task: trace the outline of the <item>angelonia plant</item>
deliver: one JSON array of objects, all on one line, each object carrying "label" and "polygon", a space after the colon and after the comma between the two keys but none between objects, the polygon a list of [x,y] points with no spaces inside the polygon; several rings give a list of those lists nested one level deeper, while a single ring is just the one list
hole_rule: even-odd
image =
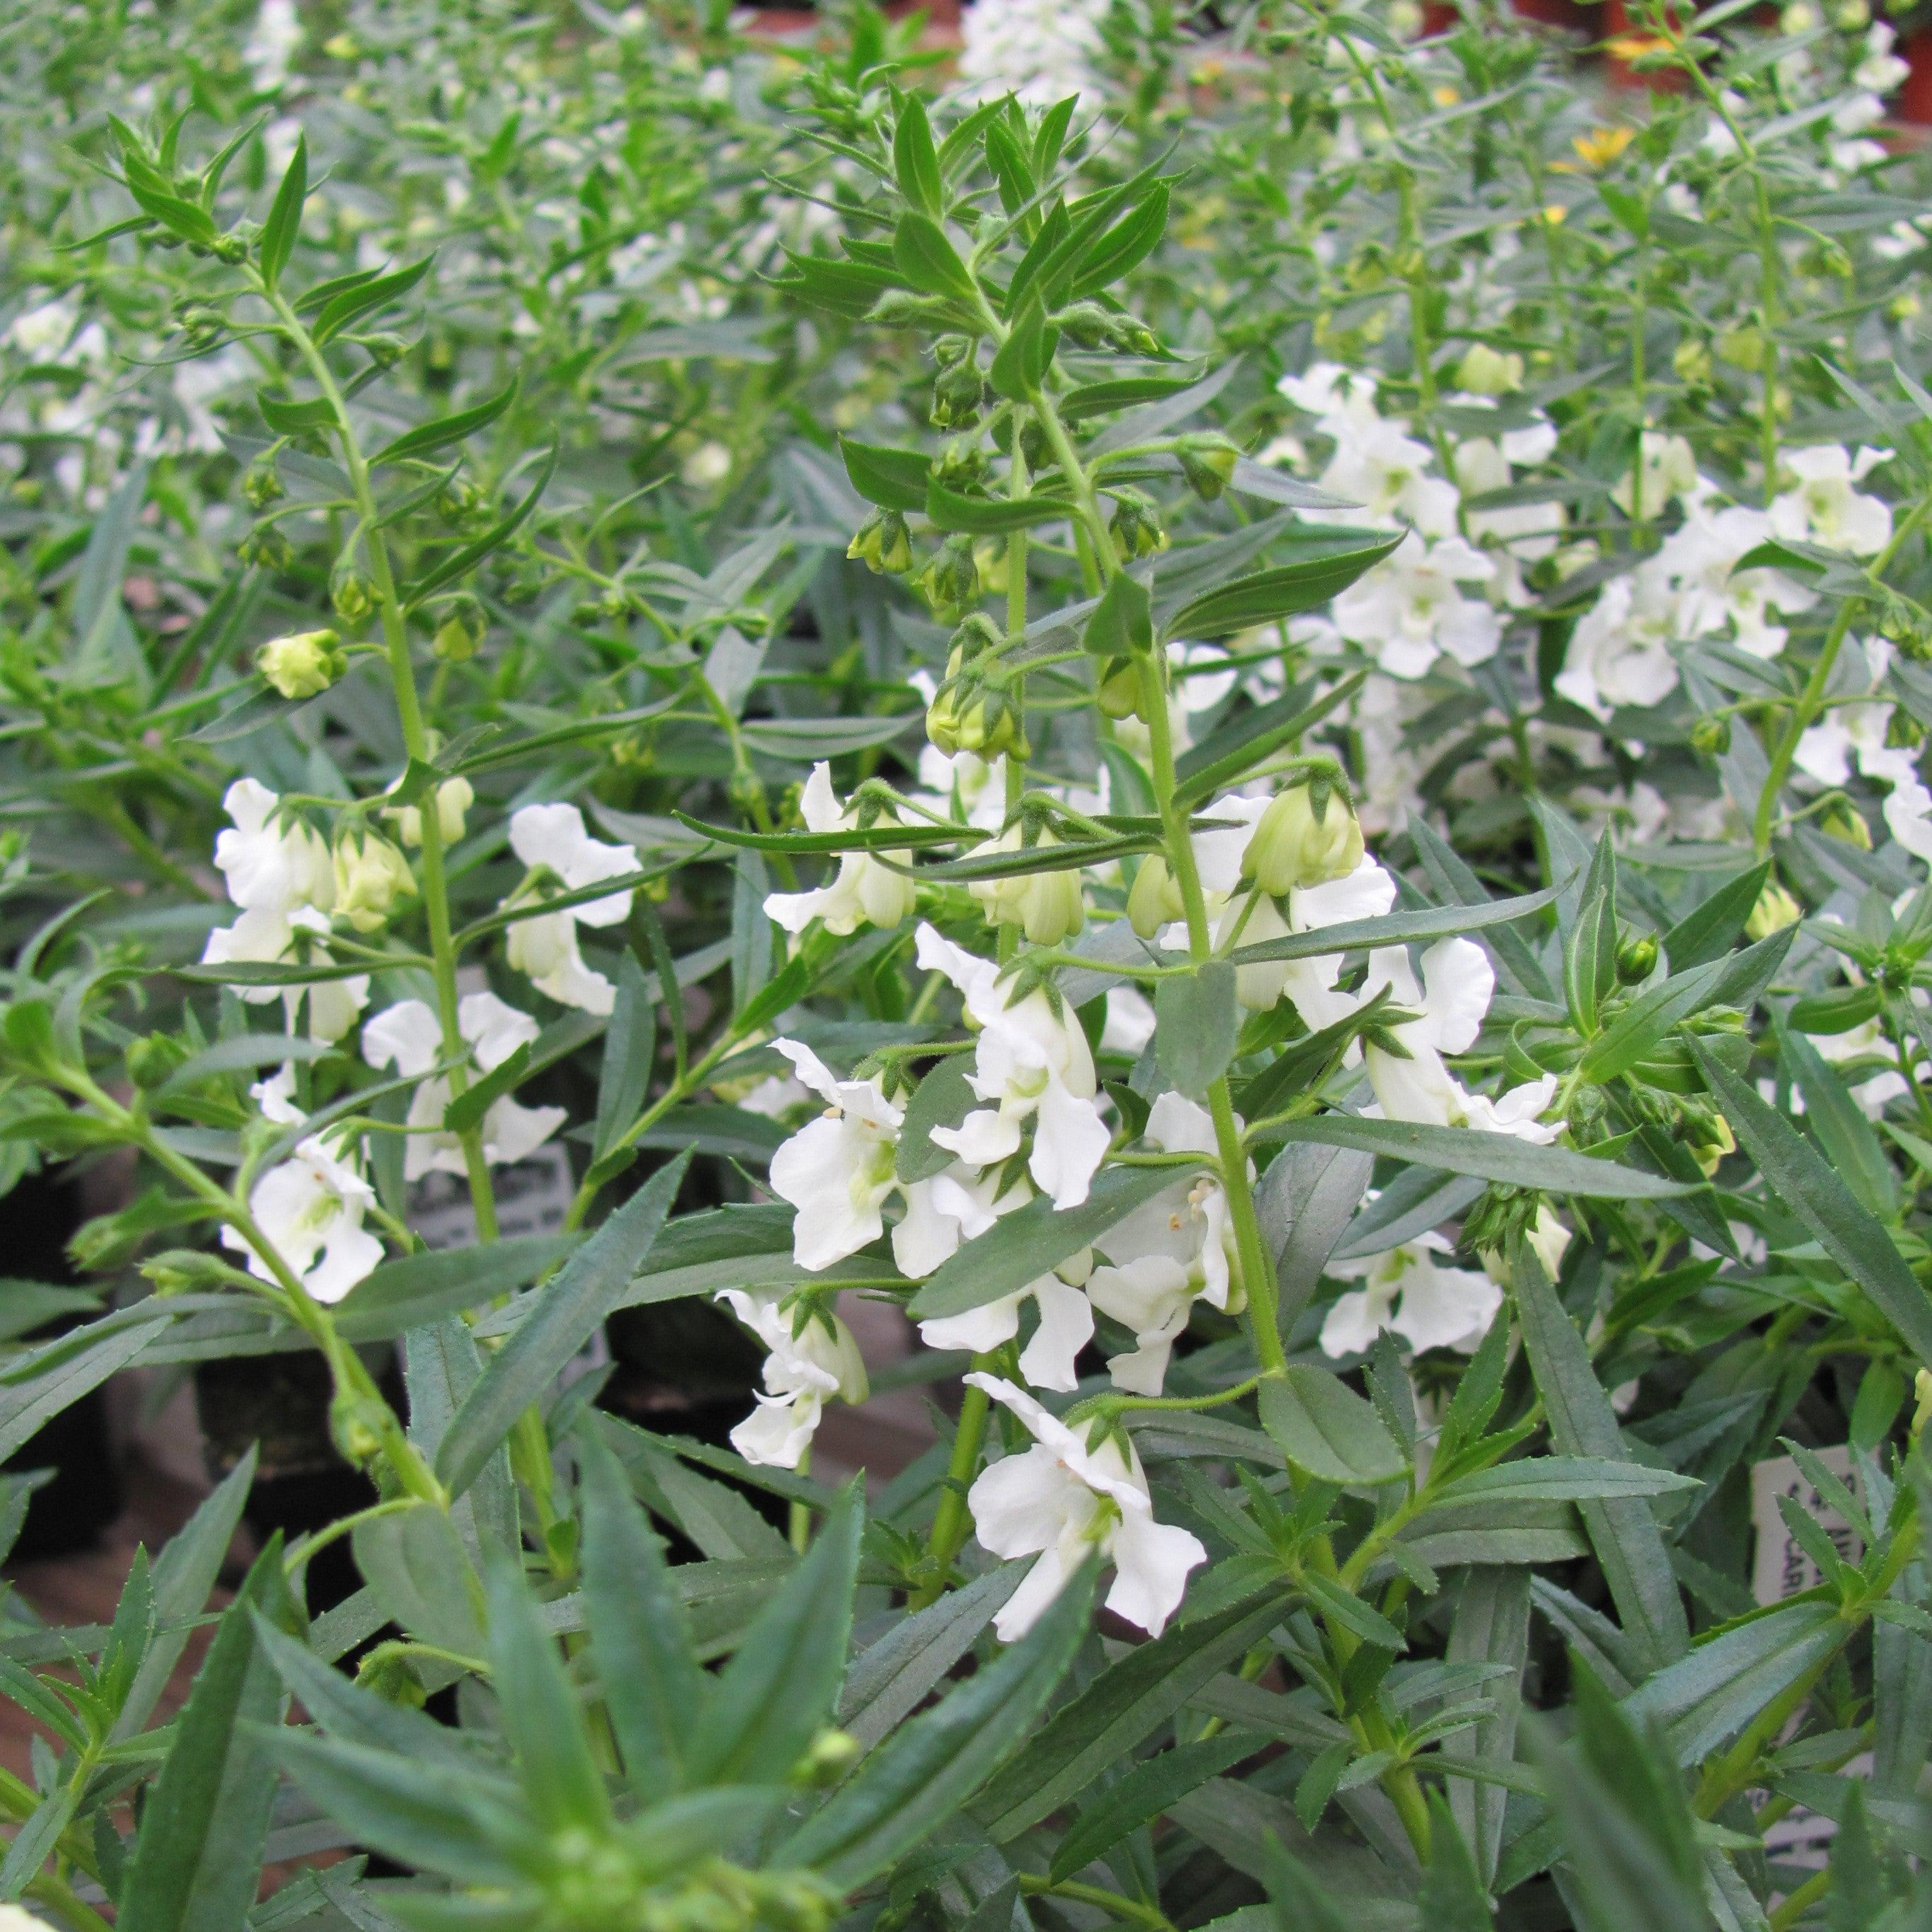
[{"label": "angelonia plant", "polygon": [[[1932,1598],[1922,1544],[1931,1409],[1932,865],[1932,398],[1923,380],[1928,164],[1885,130],[1904,63],[1864,5],[1632,8],[1605,58],[1476,0],[1438,32],[1400,8],[977,5],[957,62],[864,6],[765,41],[715,8],[184,7],[179,19],[74,0],[23,25],[6,94],[4,380],[0,1179],[85,1187],[72,1281],[0,1282],[1,1547],[34,1507],[44,1425],[116,1378],[148,1414],[202,1364],[313,1368],[354,1504],[295,1535],[262,1525],[250,1450],[89,1626],[0,1599],[0,1688],[33,1744],[0,1778],[0,1930],[830,1932],[830,1928],[1902,1932],[1931,1913]],[[656,1378],[712,1388],[740,1340],[760,1366],[710,1436],[618,1414],[609,1338],[670,1304],[694,1317]],[[890,1460],[874,1396],[925,1391],[927,1432]]]}]

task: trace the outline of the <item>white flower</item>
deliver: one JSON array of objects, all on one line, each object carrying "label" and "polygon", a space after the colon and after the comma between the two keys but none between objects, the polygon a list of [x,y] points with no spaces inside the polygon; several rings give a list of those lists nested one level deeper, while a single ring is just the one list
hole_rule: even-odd
[{"label": "white flower", "polygon": [[[365,1024],[362,1034],[363,1058],[374,1067],[394,1066],[399,1074],[421,1080],[412,1097],[404,1165],[406,1180],[437,1171],[461,1174],[466,1170],[460,1141],[442,1126],[451,1096],[448,1076],[421,1079],[442,1056],[442,1035],[436,1016],[424,1001],[412,999],[392,1006]],[[536,1022],[486,991],[464,996],[458,1006],[458,1030],[470,1046],[476,1070],[487,1074],[538,1036]],[[562,1107],[528,1108],[506,1095],[489,1106],[482,1126],[482,1153],[490,1164],[508,1164],[526,1158],[561,1126],[568,1116]]]},{"label": "white flower", "polygon": [[796,1042],[780,1039],[773,1044],[795,1066],[801,1081],[829,1102],[825,1112],[784,1143],[772,1156],[769,1173],[773,1191],[795,1207],[794,1257],[800,1266],[815,1273],[878,1239],[884,1231],[884,1207],[898,1185],[893,1167],[903,1111],[886,1100],[874,1081],[840,1081],[810,1049]]},{"label": "white flower", "polygon": [[[826,884],[813,891],[770,895],[764,903],[766,915],[788,932],[801,933],[814,918],[822,920],[827,931],[838,936],[849,935],[865,923],[890,929],[911,914],[916,898],[914,880],[891,870],[884,859],[907,866],[912,862],[909,850],[880,854],[858,851],[839,854],[837,872]],[[826,834],[856,826],[856,813],[842,806],[832,790],[828,764],[816,764],[801,795],[801,809],[808,831]],[[894,824],[897,820],[886,812],[878,823]]]},{"label": "white flower", "polygon": [[1024,1634],[1095,1547],[1114,1564],[1115,1577],[1106,1599],[1106,1606],[1151,1635],[1158,1635],[1183,1598],[1187,1574],[1206,1560],[1206,1550],[1190,1532],[1156,1522],[1146,1480],[1133,1448],[1112,1434],[1094,1448],[1023,1390],[996,1376],[975,1374],[967,1378],[1010,1409],[1035,1438],[1034,1447],[990,1465],[975,1481],[968,1496],[978,1540],[992,1553],[1003,1558],[1036,1558],[1028,1575],[994,1618],[1000,1640],[1011,1642]]},{"label": "white flower", "polygon": [[992,99],[1010,92],[1027,104],[1042,108],[1073,94],[1092,105],[1104,92],[1093,65],[1105,48],[1102,26],[1107,9],[1102,0],[979,0],[963,16],[958,74],[975,99]]},{"label": "white flower", "polygon": [[[1886,741],[1894,706],[1875,695],[1870,700],[1838,702],[1801,736],[1793,760],[1799,769],[1823,785],[1842,787],[1850,781],[1854,762],[1868,776],[1889,777],[1894,767]],[[1886,640],[1876,638],[1854,641],[1868,665],[1867,687],[1875,694],[1885,677],[1891,659],[1891,647]]]},{"label": "white flower", "polygon": [[[602,928],[620,923],[629,914],[634,888],[552,912],[533,914],[513,922],[508,929],[507,955],[512,968],[528,975],[538,989],[560,1003],[605,1016],[614,1010],[615,990],[610,980],[588,967],[580,954],[577,928],[580,924]],[[516,855],[528,868],[546,869],[568,891],[583,890],[638,870],[636,854],[631,847],[600,842],[589,836],[577,806],[557,803],[526,806],[512,815],[509,841]],[[532,902],[532,889],[526,885],[505,904],[520,907]]]},{"label": "white flower", "polygon": [[1031,1301],[1038,1318],[1034,1334],[1018,1356],[1019,1371],[1031,1386],[1070,1392],[1078,1386],[1077,1357],[1094,1335],[1093,1308],[1081,1288],[1049,1270],[1017,1294],[1005,1296],[956,1316],[929,1318],[919,1323],[921,1340],[928,1347],[987,1353],[1012,1340],[1019,1331],[1023,1306]]},{"label": "white flower", "polygon": [[1768,512],[1774,534],[1790,542],[1809,540],[1862,556],[1882,550],[1892,536],[1892,518],[1889,506],[1876,496],[1859,494],[1852,488],[1878,465],[1889,460],[1889,453],[1862,446],[1855,458],[1839,445],[1824,445],[1784,453],[1780,464],[1797,478],[1796,487],[1774,498]]},{"label": "white flower", "polygon": [[1672,500],[1692,499],[1704,489],[1690,444],[1682,436],[1646,430],[1640,436],[1638,463],[1612,490],[1612,500],[1627,516],[1640,513],[1646,519],[1654,519]]},{"label": "white flower", "polygon": [[[210,931],[202,958],[204,964],[281,964],[296,959],[328,936],[334,892],[334,864],[326,842],[300,822],[278,824],[279,796],[251,778],[231,784],[223,801],[233,826],[218,836],[214,860],[241,914],[231,926]],[[368,998],[370,980],[364,975],[352,975],[288,986],[241,985],[230,988],[249,1004],[265,1004],[281,998],[290,1029],[294,1028],[305,999],[308,1005],[310,1036],[318,1042],[333,1042],[350,1030]]]},{"label": "white flower", "polygon": [[1057,1012],[1044,990],[1037,989],[1009,1005],[996,963],[965,952],[926,925],[917,929],[916,959],[921,968],[943,973],[962,994],[968,1018],[980,1028],[970,1082],[976,1095],[992,1108],[969,1113],[957,1129],[935,1129],[931,1138],[971,1168],[1003,1162],[1019,1149],[1026,1122],[1034,1130],[1028,1169],[1034,1182],[1063,1209],[1082,1204],[1112,1138],[1096,1102],[1097,1084],[1091,1053],[1076,1016],[1064,1004]]},{"label": "white flower", "polygon": [[1424,1124],[1468,1126],[1545,1144],[1556,1139],[1562,1124],[1542,1124],[1538,1118],[1554,1096],[1558,1080],[1553,1075],[1512,1090],[1496,1100],[1467,1091],[1448,1070],[1442,1056],[1463,1052],[1474,1042],[1494,992],[1494,971],[1481,947],[1466,938],[1438,940],[1424,954],[1420,984],[1403,950],[1388,948],[1372,953],[1362,998],[1388,986],[1394,1007],[1414,1016],[1385,1028],[1404,1052],[1392,1054],[1372,1039],[1364,1042],[1364,1058],[1370,1080],[1386,1118]]},{"label": "white flower", "polygon": [[1910,64],[1892,52],[1897,38],[1896,30],[1884,22],[1875,22],[1865,34],[1864,56],[1852,76],[1857,87],[1882,96],[1900,86],[1910,74]]},{"label": "white flower", "polygon": [[[248,1211],[264,1238],[313,1300],[322,1304],[338,1303],[382,1261],[381,1242],[363,1227],[363,1217],[376,1197],[352,1160],[327,1149],[319,1137],[311,1136],[298,1142],[290,1157],[278,1162],[257,1178],[249,1194]],[[295,1070],[286,1065],[278,1075],[250,1089],[266,1118],[279,1125],[296,1125],[303,1117],[292,1102]],[[224,1246],[246,1256],[250,1272],[266,1282],[279,1279],[267,1258],[238,1231],[230,1226],[221,1232]]]},{"label": "white flower", "polygon": [[1678,596],[1675,618],[1684,638],[1729,632],[1738,648],[1760,658],[1773,658],[1783,650],[1788,634],[1786,628],[1770,621],[1771,614],[1802,613],[1815,604],[1816,594],[1775,570],[1759,568],[1737,572],[1738,561],[1774,535],[1769,514],[1741,506],[1713,512],[1701,503],[1690,506],[1684,525],[1660,547],[1654,567],[1671,578]]},{"label": "white flower", "polygon": [[1604,584],[1594,604],[1577,622],[1568,648],[1564,668],[1553,681],[1558,693],[1607,723],[1616,710],[1653,706],[1676,688],[1679,673],[1670,647],[1682,633],[1678,596],[1666,571],[1654,560]]},{"label": "white flower", "polygon": [[1494,562],[1459,537],[1449,536],[1427,546],[1414,536],[1334,600],[1334,620],[1343,636],[1373,650],[1383,670],[1394,676],[1416,679],[1426,673],[1438,655],[1447,654],[1466,667],[1483,662],[1494,655],[1502,638],[1500,619],[1486,598],[1465,596],[1462,585],[1486,585],[1494,574]]},{"label": "white flower", "polygon": [[765,1390],[752,1414],[730,1431],[731,1444],[750,1463],[796,1469],[816,1431],[826,1402],[838,1396],[854,1404],[865,1400],[869,1391],[866,1370],[850,1330],[838,1316],[822,1310],[806,1316],[794,1334],[794,1318],[783,1306],[785,1290],[724,1288],[716,1294],[769,1351],[761,1372]]},{"label": "white flower", "polygon": [[[1394,904],[1396,887],[1393,876],[1366,855],[1352,872],[1340,879],[1292,890],[1286,897],[1286,918],[1276,901],[1262,897],[1241,928],[1238,945],[1244,946],[1387,914]],[[1334,990],[1343,962],[1340,952],[1290,961],[1266,962],[1237,966],[1237,997],[1251,1010],[1264,1010],[1287,997],[1312,1030],[1341,1018],[1354,1002]],[[1216,931],[1217,945],[1224,934]]]},{"label": "white flower", "polygon": [[[1108,1368],[1117,1385],[1143,1395],[1160,1394],[1174,1343],[1185,1330],[1196,1300],[1226,1312],[1239,1312],[1246,1298],[1232,1271],[1236,1244],[1224,1188],[1216,1175],[1186,1174],[1125,1217],[1102,1238],[1108,1261],[1094,1268],[1086,1286],[1093,1306],[1126,1326],[1136,1336],[1133,1351],[1109,1358]],[[1160,1151],[1213,1154],[1217,1146],[1212,1120],[1204,1109],[1176,1093],[1160,1094],[1150,1108],[1144,1138]]]},{"label": "white flower", "polygon": [[1332,1306],[1321,1330],[1320,1346],[1325,1354],[1336,1358],[1367,1352],[1379,1330],[1388,1328],[1417,1352],[1438,1347],[1471,1353],[1487,1332],[1502,1301],[1502,1290],[1482,1270],[1442,1267],[1435,1258],[1453,1252],[1452,1244],[1440,1234],[1432,1232],[1381,1255],[1357,1261],[1331,1263],[1328,1271],[1338,1278],[1364,1280],[1364,1287],[1341,1295]]},{"label": "white flower", "polygon": [[1102,1052],[1138,1057],[1154,1036],[1155,1016],[1151,1002],[1132,986],[1120,986],[1111,988],[1106,996],[1106,1016],[1100,1043]]},{"label": "white flower", "polygon": [[1375,407],[1373,379],[1327,364],[1316,364],[1303,377],[1284,376],[1276,387],[1288,399],[1318,416],[1317,430],[1332,440],[1334,447],[1321,478],[1322,487],[1362,508],[1354,514],[1385,526],[1409,524],[1427,538],[1448,536],[1456,529],[1456,487],[1447,478],[1430,474],[1435,454],[1429,445],[1411,436],[1406,418],[1382,416]]}]

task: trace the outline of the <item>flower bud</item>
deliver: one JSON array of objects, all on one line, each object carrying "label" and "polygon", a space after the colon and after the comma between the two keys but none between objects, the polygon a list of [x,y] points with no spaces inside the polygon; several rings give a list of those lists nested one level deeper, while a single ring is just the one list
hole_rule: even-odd
[{"label": "flower bud", "polygon": [[963,362],[940,372],[934,380],[930,420],[940,428],[962,428],[979,420],[988,392],[986,378],[975,362]]},{"label": "flower bud", "polygon": [[[441,842],[446,847],[461,839],[466,829],[467,811],[474,801],[473,788],[467,779],[459,776],[441,782],[436,790],[437,823]],[[395,828],[398,836],[404,844],[412,848],[422,844],[422,819],[419,806],[410,805],[388,808],[383,814]]]},{"label": "flower bud", "polygon": [[1210,433],[1186,436],[1177,446],[1175,452],[1187,482],[1204,501],[1218,500],[1233,474],[1240,453],[1237,446],[1225,436]]},{"label": "flower bud", "polygon": [[1688,1122],[1694,1156],[1706,1178],[1714,1177],[1724,1156],[1736,1150],[1736,1142],[1727,1120],[1721,1113],[1713,1114],[1708,1122]]},{"label": "flower bud", "polygon": [[1127,910],[1130,922],[1135,932],[1143,939],[1152,939],[1163,926],[1184,917],[1184,905],[1180,890],[1163,856],[1154,853],[1142,858],[1128,896]]},{"label": "flower bud", "polygon": [[855,535],[846,554],[850,558],[863,561],[874,574],[902,574],[910,568],[912,557],[908,530],[903,514],[896,510],[877,510],[872,514]]},{"label": "flower bud", "polygon": [[170,1034],[158,1033],[131,1040],[124,1050],[124,1060],[130,1084],[144,1091],[152,1091],[162,1085],[188,1058],[188,1049],[181,1040]]},{"label": "flower bud", "polygon": [[828,1727],[819,1732],[788,1774],[789,1782],[812,1788],[824,1788],[836,1784],[863,1753],[859,1741],[847,1731]]},{"label": "flower bud", "polygon": [[1153,502],[1138,490],[1124,488],[1111,492],[1116,505],[1109,526],[1118,559],[1124,564],[1166,548],[1169,539]]},{"label": "flower bud", "polygon": [[479,602],[472,595],[464,593],[452,599],[444,608],[433,638],[433,652],[440,661],[454,663],[466,662],[475,656],[487,632],[488,619]]},{"label": "flower bud", "polygon": [[237,545],[237,556],[242,562],[266,570],[285,569],[293,560],[293,550],[287,537],[274,524],[260,523],[254,526]]},{"label": "flower bud", "polygon": [[1461,389],[1480,395],[1499,397],[1520,388],[1525,376],[1525,361],[1521,353],[1498,352],[1480,342],[1472,344],[1459,365],[1456,380]]},{"label": "flower bud", "polygon": [[1721,756],[1730,750],[1732,740],[1732,725],[1728,715],[1713,714],[1700,717],[1692,728],[1690,740],[1694,749],[1706,756]]},{"label": "flower bud", "polygon": [[266,642],[257,652],[256,666],[264,680],[286,699],[308,698],[329,688],[346,670],[346,660],[335,630],[324,628],[283,636]]},{"label": "flower bud", "polygon": [[1767,881],[1745,922],[1745,935],[1755,943],[1786,927],[1797,923],[1802,916],[1802,908],[1790,892],[1773,878]]},{"label": "flower bud", "polygon": [[1716,352],[1721,358],[1747,373],[1756,373],[1764,367],[1768,344],[1763,332],[1754,325],[1748,325],[1722,332],[1714,340]]},{"label": "flower bud", "polygon": [[397,848],[378,834],[346,832],[338,840],[334,852],[335,911],[358,932],[370,934],[382,928],[398,898],[416,893],[416,883],[407,862]]},{"label": "flower bud", "polygon": [[1694,338],[1681,340],[1672,354],[1672,372],[1686,384],[1696,387],[1708,383],[1713,365],[1708,346]]},{"label": "flower bud", "polygon": [[1138,670],[1130,660],[1117,660],[1104,675],[1097,690],[1097,703],[1103,715],[1118,721],[1138,716],[1142,696],[1141,680]]},{"label": "flower bud", "polygon": [[1910,1433],[1915,1439],[1922,1433],[1928,1420],[1932,1419],[1932,1370],[1921,1368],[1916,1372],[1914,1382],[1915,1411],[1910,1425]]},{"label": "flower bud", "polygon": [[331,578],[331,601],[338,616],[351,626],[359,622],[375,609],[376,592],[373,581],[361,569],[345,562],[339,562]]},{"label": "flower bud", "polygon": [[917,580],[934,608],[959,610],[970,604],[980,592],[980,582],[972,538],[960,533],[947,537]]},{"label": "flower bud", "polygon": [[1834,802],[1821,817],[1820,828],[1826,836],[1867,852],[1874,849],[1870,830],[1864,816],[1842,800]]},{"label": "flower bud", "polygon": [[257,511],[267,508],[285,494],[284,488],[274,464],[264,460],[252,464],[243,478],[242,489],[244,499]]},{"label": "flower bud", "polygon": [[[969,890],[992,924],[1019,926],[1030,943],[1054,946],[1082,929],[1085,920],[1081,876],[1077,868],[1060,871],[1040,872],[970,882]],[[1017,824],[981,850],[986,854],[1024,849],[1023,828]],[[1034,850],[1062,843],[1051,831],[1042,831],[1034,844]]]},{"label": "flower bud", "polygon": [[1271,896],[1345,877],[1360,865],[1365,851],[1360,825],[1348,798],[1332,781],[1318,778],[1276,794],[1258,822],[1244,853],[1241,874]]},{"label": "flower bud", "polygon": [[1658,943],[1654,934],[1639,934],[1626,938],[1618,950],[1616,964],[1616,976],[1622,984],[1636,986],[1647,980],[1654,969],[1658,956]]}]

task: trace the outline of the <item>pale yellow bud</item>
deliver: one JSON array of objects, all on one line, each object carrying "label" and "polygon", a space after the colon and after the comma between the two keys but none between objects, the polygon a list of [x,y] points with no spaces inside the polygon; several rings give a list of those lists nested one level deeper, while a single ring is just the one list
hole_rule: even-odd
[{"label": "pale yellow bud", "polygon": [[275,638],[261,646],[257,653],[256,666],[263,679],[282,697],[292,700],[310,698],[329,688],[343,674],[347,665],[336,631],[324,628]]},{"label": "pale yellow bud", "polygon": [[1522,386],[1526,368],[1524,358],[1520,353],[1499,352],[1478,342],[1470,347],[1459,366],[1456,379],[1459,387],[1473,394],[1496,397],[1513,392]]},{"label": "pale yellow bud", "polygon": [[334,854],[335,910],[359,932],[374,932],[385,925],[398,899],[416,893],[416,884],[407,862],[396,847],[376,833],[364,832],[359,835],[346,834],[338,841]]},{"label": "pale yellow bud", "polygon": [[1127,909],[1130,922],[1135,932],[1143,939],[1152,938],[1162,927],[1184,916],[1184,907],[1180,892],[1162,856],[1151,854],[1142,859],[1128,896]]},{"label": "pale yellow bud", "polygon": [[1755,942],[1798,921],[1802,916],[1802,909],[1791,893],[1774,880],[1768,880],[1745,923],[1745,936]]},{"label": "pale yellow bud", "polygon": [[1342,793],[1333,786],[1300,784],[1276,795],[1257,823],[1243,856],[1242,874],[1272,897],[1345,877],[1360,863],[1365,852],[1361,831],[1352,806]]},{"label": "pale yellow bud", "polygon": [[[1035,872],[971,883],[968,888],[992,924],[1020,926],[1029,942],[1053,946],[1082,928],[1085,914],[1080,873],[1076,869]],[[1022,849],[1022,829],[1016,825],[983,850],[988,854]],[[1036,846],[1046,847],[1060,843],[1050,831],[1042,832]]]}]

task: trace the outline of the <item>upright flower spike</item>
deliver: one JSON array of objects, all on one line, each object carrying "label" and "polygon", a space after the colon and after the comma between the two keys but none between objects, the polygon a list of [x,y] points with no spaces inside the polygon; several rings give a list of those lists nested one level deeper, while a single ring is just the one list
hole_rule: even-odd
[{"label": "upright flower spike", "polygon": [[921,968],[943,973],[962,993],[968,1017],[980,1029],[969,1084],[989,1109],[969,1113],[957,1129],[935,1129],[932,1138],[970,1166],[982,1168],[1005,1161],[1020,1150],[1028,1123],[1034,1131],[1028,1168],[1035,1184],[1063,1210],[1082,1203],[1112,1138],[1096,1101],[1097,1082],[1090,1048],[1076,1015],[1064,1006],[1057,1012],[1046,991],[1036,989],[1009,1005],[997,963],[968,952],[926,925],[918,930],[916,958]]},{"label": "upright flower spike", "polygon": [[761,1372],[766,1392],[758,1396],[754,1413],[730,1431],[731,1444],[750,1463],[796,1469],[815,1432],[826,1402],[840,1397],[851,1403],[863,1402],[868,1393],[868,1377],[854,1338],[842,1318],[820,1310],[800,1316],[787,1308],[782,1291],[724,1288],[716,1294],[769,1351]]},{"label": "upright flower spike", "polygon": [[[508,927],[508,962],[558,1003],[608,1016],[614,1008],[615,988],[610,980],[586,964],[578,945],[578,926],[602,928],[620,924],[628,916],[634,889],[627,889],[552,912],[531,914]],[[637,856],[632,847],[599,842],[589,836],[579,807],[564,802],[526,806],[512,815],[509,838],[514,854],[533,872],[548,873],[567,892],[584,890],[637,871]],[[525,906],[541,896],[527,884],[506,906]]]},{"label": "upright flower spike", "polygon": [[1000,1640],[1010,1642],[1024,1635],[1094,1549],[1115,1567],[1106,1606],[1153,1636],[1158,1635],[1182,1599],[1188,1573],[1206,1560],[1206,1549],[1190,1532],[1155,1522],[1147,1480],[1132,1444],[1112,1432],[1090,1448],[1083,1432],[1067,1426],[1024,1390],[1000,1377],[977,1372],[965,1378],[1016,1415],[1034,1438],[1034,1447],[990,1464],[974,1481],[968,1498],[978,1541],[996,1557],[1036,1559],[1024,1580],[994,1618]]},{"label": "upright flower spike", "polygon": [[[410,1130],[404,1156],[404,1178],[412,1181],[430,1172],[466,1172],[461,1141],[442,1125],[451,1096],[448,1076],[422,1078],[443,1055],[440,1024],[432,1008],[420,1000],[408,1000],[388,1008],[365,1024],[362,1034],[363,1058],[374,1068],[394,1066],[399,1075],[419,1078],[406,1120]],[[464,996],[458,1006],[459,1031],[470,1048],[476,1071],[487,1074],[538,1036],[536,1022],[486,991]],[[562,1107],[529,1108],[506,1095],[492,1103],[484,1118],[481,1134],[484,1158],[491,1164],[509,1164],[526,1158],[551,1136],[568,1117]]]},{"label": "upright flower spike", "polygon": [[[911,915],[916,903],[916,882],[884,861],[910,866],[913,856],[910,850],[878,854],[860,850],[839,854],[836,872],[824,886],[800,893],[771,893],[764,902],[766,915],[789,933],[801,933],[816,918],[834,935],[848,936],[866,923],[889,930]],[[821,835],[850,829],[858,825],[858,813],[839,802],[832,788],[829,764],[816,764],[801,794],[800,808],[808,831]],[[890,826],[899,822],[890,811],[881,812],[878,823]]]}]

